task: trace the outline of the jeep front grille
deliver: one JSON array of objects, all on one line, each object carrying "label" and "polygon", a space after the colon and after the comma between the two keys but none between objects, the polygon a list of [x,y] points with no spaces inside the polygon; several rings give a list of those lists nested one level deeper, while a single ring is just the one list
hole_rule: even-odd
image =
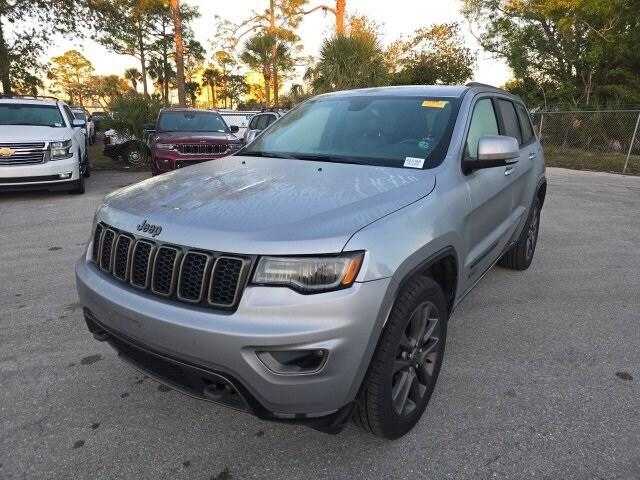
[{"label": "jeep front grille", "polygon": [[93,238],[92,258],[102,271],[141,290],[148,290],[154,294],[188,303],[218,308],[231,309],[236,307],[247,279],[251,264],[251,259],[239,256],[190,249],[183,247],[158,243],[118,231],[100,222],[96,227]]},{"label": "jeep front grille", "polygon": [[176,146],[179,153],[189,155],[215,154],[216,155],[222,154],[230,150],[230,146],[227,144],[180,144]]}]

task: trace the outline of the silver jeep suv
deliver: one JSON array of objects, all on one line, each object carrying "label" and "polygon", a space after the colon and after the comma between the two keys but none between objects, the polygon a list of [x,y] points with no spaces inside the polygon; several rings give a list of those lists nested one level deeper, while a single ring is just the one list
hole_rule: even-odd
[{"label": "silver jeep suv", "polygon": [[351,417],[367,431],[392,440],[408,432],[420,418],[433,391],[443,359],[448,319],[456,306],[495,263],[520,271],[529,267],[534,253],[546,187],[543,153],[524,105],[518,98],[486,85],[470,84],[464,87],[393,87],[339,92],[315,97],[298,106],[237,154],[151,179],[109,194],[97,212],[90,242],[76,268],[78,292],[88,327],[97,340],[108,341],[121,357],[154,378],[188,394],[252,413],[263,419],[301,423],[326,432],[339,432]]}]

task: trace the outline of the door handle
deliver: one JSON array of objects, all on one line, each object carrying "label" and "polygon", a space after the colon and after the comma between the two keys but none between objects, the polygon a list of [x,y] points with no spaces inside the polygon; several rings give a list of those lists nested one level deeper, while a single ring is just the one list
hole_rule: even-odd
[{"label": "door handle", "polygon": [[510,166],[505,168],[504,175],[507,176],[511,175],[513,172],[513,167]]},{"label": "door handle", "polygon": [[532,160],[536,158],[537,156],[538,155],[534,152],[530,152],[528,156],[529,160]]}]

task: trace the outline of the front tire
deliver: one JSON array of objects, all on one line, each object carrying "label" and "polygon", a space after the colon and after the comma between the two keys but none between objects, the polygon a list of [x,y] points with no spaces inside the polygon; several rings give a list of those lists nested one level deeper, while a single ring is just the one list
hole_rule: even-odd
[{"label": "front tire", "polygon": [[536,195],[525,226],[517,242],[499,261],[499,265],[510,269],[522,271],[528,269],[532,262],[536,247],[539,230],[541,206],[540,201]]},{"label": "front tire", "polygon": [[357,400],[354,416],[355,423],[372,434],[388,439],[397,439],[411,430],[420,419],[434,390],[441,366],[445,347],[448,316],[448,309],[444,294],[439,284],[429,277],[416,277],[403,288],[391,312],[368,371],[365,382]]}]

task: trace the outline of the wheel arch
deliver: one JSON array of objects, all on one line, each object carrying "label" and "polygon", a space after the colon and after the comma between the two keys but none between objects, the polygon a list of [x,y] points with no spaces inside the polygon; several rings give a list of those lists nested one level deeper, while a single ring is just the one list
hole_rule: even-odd
[{"label": "wheel arch", "polygon": [[453,246],[449,245],[429,255],[417,262],[411,257],[405,261],[413,264],[405,268],[400,268],[396,271],[401,273],[398,278],[392,278],[382,303],[371,337],[370,344],[363,357],[358,373],[351,390],[352,398],[356,399],[366,381],[372,358],[377,349],[389,316],[401,289],[416,276],[429,276],[442,286],[445,281],[443,289],[449,308],[450,314],[455,304],[456,294],[458,290],[458,277],[459,259],[457,251]]}]

